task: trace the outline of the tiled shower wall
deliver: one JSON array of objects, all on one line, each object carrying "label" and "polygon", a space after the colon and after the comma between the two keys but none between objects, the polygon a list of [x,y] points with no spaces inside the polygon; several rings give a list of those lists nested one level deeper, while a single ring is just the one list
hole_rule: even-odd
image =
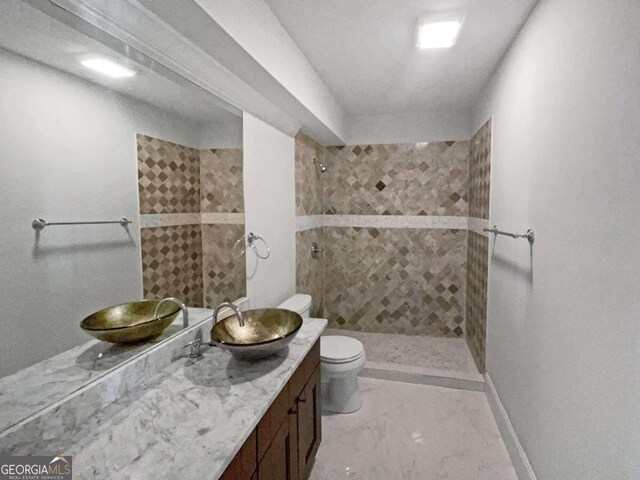
[{"label": "tiled shower wall", "polygon": [[[489,245],[487,236],[469,230],[467,242],[467,263],[466,340],[478,368],[483,373],[485,366],[485,356],[488,268],[488,259]],[[490,202],[491,140],[492,131],[491,124],[491,119],[476,133],[470,143],[470,162],[469,217],[478,219],[489,220]]]},{"label": "tiled shower wall", "polygon": [[[455,217],[466,219],[468,190],[468,142],[439,142],[427,144],[369,145],[323,148],[304,135],[298,135],[296,172],[298,216],[325,214],[318,227],[313,228],[313,220],[298,232],[298,291],[313,293],[312,288],[318,293],[324,283],[324,308],[318,308],[334,327],[379,332],[449,336],[462,336],[464,332],[466,274],[466,231],[455,227]],[[324,241],[324,263],[310,260],[311,236]],[[327,168],[327,172],[319,174],[313,165],[311,151]],[[309,174],[321,177],[320,185],[305,180]],[[320,201],[307,201],[318,189],[322,192]],[[313,286],[309,279],[319,277]]]},{"label": "tiled shower wall", "polygon": [[350,215],[394,216],[395,228],[339,226],[325,226],[326,257],[325,262],[325,314],[333,327],[377,332],[445,336],[462,336],[464,332],[465,274],[465,230],[421,228],[409,228],[408,217],[413,216],[466,216],[468,189],[468,142],[437,142],[427,144],[376,145],[361,145],[327,148],[324,159],[328,169],[324,177],[324,209],[327,216]]},{"label": "tiled shower wall", "polygon": [[462,336],[464,332],[465,242],[465,230],[391,228],[325,227],[326,242],[325,313],[334,327],[373,332],[442,336]]},{"label": "tiled shower wall", "polygon": [[[314,314],[328,317],[331,327],[378,332],[460,337],[466,336],[478,367],[484,369],[484,339],[486,327],[487,237],[477,227],[487,223],[489,210],[490,148],[491,127],[489,122],[470,142],[436,142],[432,143],[323,147],[302,133],[296,137],[296,193],[298,222],[297,245],[297,287],[299,292],[311,293],[314,298]],[[310,254],[313,241],[325,250],[322,259],[313,260]],[[314,157],[327,166],[327,172],[322,175],[313,163]],[[467,227],[472,218],[481,219],[474,232]]]},{"label": "tiled shower wall", "polygon": [[143,289],[145,298],[161,298],[172,296],[181,299],[189,306],[214,308],[222,300],[235,300],[245,295],[246,289],[245,257],[235,243],[244,236],[244,207],[242,177],[242,152],[238,149],[221,149],[199,150],[138,134],[137,138],[138,160],[138,179],[141,222],[141,241],[143,276]]},{"label": "tiled shower wall", "polygon": [[[310,217],[321,215],[323,211],[323,186],[322,175],[317,164],[322,161],[324,147],[317,143],[310,137],[301,133],[296,136],[295,143],[296,212],[299,217],[305,216]],[[297,291],[301,293],[309,293],[313,297],[311,312],[313,316],[321,317],[324,313],[324,254],[312,259],[311,252],[314,243],[323,249],[325,245],[323,227],[318,227],[296,232],[296,269]]]},{"label": "tiled shower wall", "polygon": [[327,148],[324,157],[328,169],[324,176],[324,210],[327,215],[372,215],[467,216],[468,178],[468,142],[437,142],[420,144],[366,145]]}]

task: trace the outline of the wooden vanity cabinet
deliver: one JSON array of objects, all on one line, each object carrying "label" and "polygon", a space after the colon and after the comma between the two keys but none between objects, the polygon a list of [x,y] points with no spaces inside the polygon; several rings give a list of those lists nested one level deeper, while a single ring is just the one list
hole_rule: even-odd
[{"label": "wooden vanity cabinet", "polygon": [[301,395],[298,397],[297,428],[297,441],[298,469],[300,473],[300,478],[306,479],[309,475],[321,440],[321,420],[320,397],[320,366],[318,365],[306,384]]},{"label": "wooden vanity cabinet", "polygon": [[321,426],[320,385],[320,356],[319,341],[317,341],[269,408],[239,452],[220,478],[224,480],[304,480],[308,478],[322,437]]}]

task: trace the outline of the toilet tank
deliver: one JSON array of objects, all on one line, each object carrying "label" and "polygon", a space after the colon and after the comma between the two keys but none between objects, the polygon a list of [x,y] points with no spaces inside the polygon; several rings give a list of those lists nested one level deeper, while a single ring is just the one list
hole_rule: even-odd
[{"label": "toilet tank", "polygon": [[295,312],[299,314],[304,318],[310,318],[310,310],[312,301],[312,297],[307,294],[296,294],[291,297],[283,302],[277,307],[280,308],[290,310]]}]

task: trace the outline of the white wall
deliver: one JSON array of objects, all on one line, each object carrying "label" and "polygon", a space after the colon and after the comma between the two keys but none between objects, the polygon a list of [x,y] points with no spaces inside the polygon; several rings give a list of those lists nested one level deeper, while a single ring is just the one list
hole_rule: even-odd
[{"label": "white wall", "polygon": [[242,117],[237,117],[229,113],[223,120],[205,124],[200,126],[200,141],[198,146],[202,149],[225,148],[242,148],[243,144],[242,133]]},{"label": "white wall", "polygon": [[531,258],[527,242],[499,238],[493,247],[489,279],[487,368],[537,476],[543,480],[640,479],[640,214],[640,3],[636,0],[619,0],[576,2],[572,0],[541,0],[489,86],[475,116],[476,129],[493,114],[493,142],[491,208],[492,222],[507,230],[522,231],[531,226],[537,235]]},{"label": "white wall", "polygon": [[[142,298],[142,284],[138,218],[136,132],[188,145],[197,145],[200,140],[198,126],[75,77],[0,50],[0,302],[3,312],[0,322],[0,377],[90,339],[77,327],[83,317],[103,307]],[[127,231],[118,225],[100,226],[64,226],[47,228],[37,237],[30,223],[36,216],[51,221],[69,221],[119,219],[122,215],[134,220]]]},{"label": "white wall", "polygon": [[251,250],[247,250],[247,292],[252,308],[275,306],[295,292],[295,176],[294,172],[295,154],[294,138],[286,135],[246,112],[243,118],[245,213],[246,233],[252,232],[262,237],[267,241],[272,254],[268,260],[258,260]]},{"label": "white wall", "polygon": [[278,20],[264,0],[254,0],[250,2],[238,2],[234,0],[196,0],[199,5],[265,69],[318,119],[340,138],[344,130],[342,109],[313,67]]},{"label": "white wall", "polygon": [[413,143],[443,141],[465,141],[470,139],[474,134],[470,111],[449,109],[445,111],[430,111],[418,114],[361,115],[348,117],[347,126],[346,145],[393,143]]}]

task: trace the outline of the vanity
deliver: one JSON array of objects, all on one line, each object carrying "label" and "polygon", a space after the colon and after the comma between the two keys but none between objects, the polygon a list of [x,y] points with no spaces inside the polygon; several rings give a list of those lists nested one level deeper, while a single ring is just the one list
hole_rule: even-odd
[{"label": "vanity", "polygon": [[322,437],[321,424],[320,393],[320,345],[318,339],[308,352],[242,446],[222,475],[220,480],[254,480],[258,478],[262,480],[304,479],[309,476]]},{"label": "vanity", "polygon": [[[208,336],[212,324],[211,309],[189,309],[190,316],[200,322],[81,386],[71,393],[0,432],[0,452],[12,455],[35,455],[52,452],[73,456],[74,479],[148,478],[159,479],[303,479],[308,477],[321,439],[319,339],[328,322],[321,319],[306,319],[288,348],[270,357],[256,361],[239,360],[217,347],[208,347]],[[191,358],[188,350],[181,347],[198,338],[204,345],[201,357]],[[6,417],[12,415],[4,405]],[[75,372],[79,368],[77,363],[71,368]]]}]

